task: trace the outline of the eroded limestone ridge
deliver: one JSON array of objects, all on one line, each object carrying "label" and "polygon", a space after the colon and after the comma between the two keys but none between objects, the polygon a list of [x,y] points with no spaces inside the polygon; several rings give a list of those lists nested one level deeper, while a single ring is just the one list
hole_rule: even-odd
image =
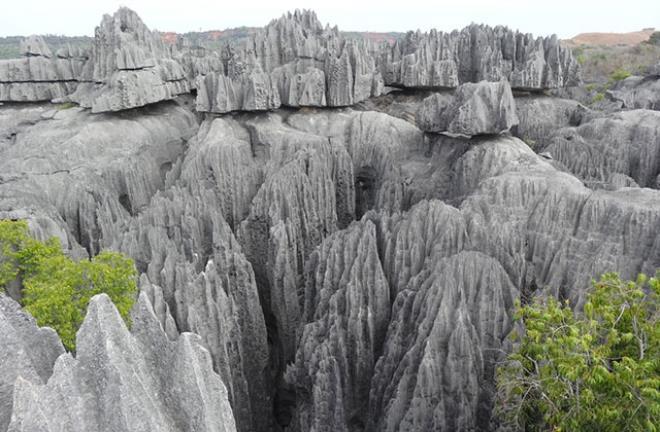
[{"label": "eroded limestone ridge", "polygon": [[[18,307],[11,299],[0,297],[0,323],[13,325],[14,330],[24,330],[24,350],[17,350],[10,344],[13,353],[32,359],[35,370],[26,369],[17,371],[13,385],[13,412],[7,430],[12,432],[45,431],[142,431],[146,430],[175,431],[235,432],[236,428],[226,389],[219,375],[213,371],[210,353],[202,346],[199,336],[186,332],[169,339],[156,316],[156,310],[144,291],[133,309],[131,333],[109,298],[104,294],[91,298],[85,319],[77,336],[77,354],[62,353],[55,359],[52,354],[62,352],[61,344],[51,329],[39,329],[26,313],[17,311]],[[31,363],[17,359],[14,365],[25,366]],[[12,337],[15,333],[3,331],[2,338]],[[3,371],[9,363],[2,362]],[[6,424],[0,423],[5,431]]]},{"label": "eroded limestone ridge", "polygon": [[579,84],[579,65],[568,48],[562,47],[556,35],[544,38],[522,33],[500,26],[493,27],[473,24],[463,29],[447,33],[434,30],[428,33],[410,32],[402,40],[398,40],[391,48],[385,47],[381,52],[380,66],[386,85],[410,88],[453,88],[462,83],[485,80],[497,81],[503,78],[510,82],[512,88],[524,90],[542,90]]},{"label": "eroded limestone ridge", "polygon": [[97,28],[91,53],[80,53],[62,50],[54,58],[43,41],[35,37],[25,40],[25,59],[0,61],[0,101],[25,101],[70,100],[95,112],[121,111],[175,98],[179,95],[196,91],[196,110],[201,112],[224,113],[228,112],[271,110],[284,106],[340,107],[353,105],[381,94],[385,85],[412,89],[429,88],[453,88],[468,82],[509,80],[512,88],[537,91],[574,85],[580,81],[578,66],[570,51],[560,45],[557,37],[537,38],[501,27],[474,25],[453,33],[432,32],[425,34],[411,32],[392,46],[345,38],[336,27],[323,26],[313,11],[295,11],[273,21],[246,41],[238,44],[230,43],[215,51],[180,40],[173,46],[165,44],[158,33],[150,30],[132,10],[122,7],[113,16],[105,15]]}]

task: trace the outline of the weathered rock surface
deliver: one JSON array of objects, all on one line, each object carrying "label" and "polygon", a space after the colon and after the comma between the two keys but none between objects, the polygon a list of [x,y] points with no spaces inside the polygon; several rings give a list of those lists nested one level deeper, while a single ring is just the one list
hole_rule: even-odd
[{"label": "weathered rock surface", "polygon": [[488,382],[492,380],[497,350],[508,333],[511,320],[510,311],[517,293],[508,276],[496,260],[476,252],[463,252],[448,258],[437,258],[429,263],[397,296],[392,309],[392,317],[383,354],[379,360],[372,381],[368,430],[379,431],[423,430],[471,430],[487,426],[488,398]]},{"label": "weathered rock surface", "polygon": [[658,188],[657,179],[660,172],[660,112],[646,110],[632,110],[598,118],[574,128],[566,128],[558,131],[545,150],[577,176],[590,183],[598,184],[608,182],[611,176],[616,173],[628,176],[642,187]]},{"label": "weathered rock surface", "polygon": [[[537,95],[513,98],[511,87],[533,91],[575,84],[578,78],[575,62],[554,38],[536,39],[497,27],[471,26],[458,33],[411,34],[378,58],[376,47],[343,39],[337,30],[322,26],[311,12],[296,13],[275,21],[242,46],[229,46],[214,54],[194,45],[166,46],[131,12],[123,9],[104,20],[77,94],[94,111],[149,106],[122,112],[91,113],[81,108],[54,110],[44,104],[0,106],[0,218],[28,219],[32,233],[41,239],[56,235],[73,256],[93,255],[105,247],[131,255],[140,274],[140,296],[130,334],[106,297],[95,297],[80,335],[76,359],[45,342],[34,346],[49,330],[38,330],[20,311],[0,305],[0,336],[14,349],[0,357],[0,416],[12,431],[61,430],[158,430],[319,431],[488,430],[492,414],[495,365],[505,350],[513,302],[519,295],[551,294],[580,303],[592,277],[613,270],[628,278],[660,268],[660,192],[652,189],[660,177],[659,117],[655,111],[642,110],[596,115],[575,102]],[[269,111],[195,116],[192,97],[163,102],[196,82],[198,112]],[[380,71],[393,86],[419,88],[365,101],[381,91]],[[46,47],[37,40],[25,42],[30,58],[50,58]],[[515,135],[537,143],[539,155]],[[327,107],[359,103],[356,109]]]},{"label": "weathered rock surface", "polygon": [[236,431],[225,387],[220,377],[214,372],[208,351],[202,347],[198,336],[185,332],[175,341],[170,341],[162,328],[146,295],[142,293],[135,308],[132,335],[128,330],[111,301],[106,295],[95,296],[90,302],[86,318],[77,336],[75,358],[68,354],[61,355],[55,363],[52,375],[46,384],[34,382],[24,375],[16,380],[13,412],[8,431],[141,431],[148,430],[171,431]]},{"label": "weathered rock surface", "polygon": [[46,383],[53,371],[53,366],[58,356],[65,351],[55,331],[47,327],[40,328],[29,314],[21,310],[20,305],[4,294],[0,294],[0,357],[0,431],[6,431],[10,421],[12,412],[14,385],[18,377],[29,380],[37,384]]},{"label": "weathered rock surface", "polygon": [[436,93],[423,100],[416,117],[419,128],[428,132],[446,132],[452,134],[469,136],[497,134],[508,131],[518,124],[515,103],[508,81],[490,82],[482,81],[476,84],[470,83],[462,84],[450,95],[446,93]]},{"label": "weathered rock surface", "polygon": [[300,396],[297,401],[294,423],[296,430],[335,431],[349,431],[364,425],[367,420],[367,405],[371,378],[376,361],[381,351],[390,315],[390,294],[388,284],[379,262],[375,226],[369,221],[353,224],[346,229],[327,238],[309,259],[304,288],[304,307],[300,340],[295,363],[286,373]]},{"label": "weathered rock surface", "polygon": [[100,25],[96,30],[95,39],[91,57],[79,79],[84,82],[70,98],[84,107],[89,108],[94,112],[118,111],[147,105],[160,101],[172,99],[176,96],[190,91],[189,83],[184,70],[179,63],[171,58],[171,54],[158,34],[150,31],[135,12],[122,6],[113,16],[105,15]]},{"label": "weathered rock surface", "polygon": [[570,50],[561,46],[557,36],[543,38],[512,31],[505,27],[491,27],[473,24],[460,31],[446,33],[433,30],[429,33],[409,32],[404,39],[398,41],[390,48],[385,48],[381,54],[380,65],[385,85],[412,88],[454,88],[463,83],[485,80],[498,81],[503,78],[507,79],[515,89],[540,90],[575,85],[580,81],[578,62],[573,58]]},{"label": "weathered rock surface", "polygon": [[574,100],[532,95],[534,96],[519,97],[515,99],[516,111],[519,123],[515,130],[515,134],[536,150],[543,149],[552,139],[555,133],[561,128],[574,126],[578,126],[595,116],[588,108]]},{"label": "weathered rock surface", "polygon": [[267,110],[277,108],[281,105],[296,107],[303,106],[347,106],[380,94],[382,87],[382,81],[373,57],[365,43],[345,40],[336,28],[323,27],[312,11],[296,11],[271,22],[260,32],[244,45],[228,50],[227,70],[199,75],[196,86],[198,90],[197,111],[222,113],[242,110],[246,111]]},{"label": "weathered rock surface", "polygon": [[607,97],[616,102],[620,102],[622,108],[633,109],[643,109],[660,110],[660,66],[656,66],[650,69],[648,75],[644,76],[631,76],[617,83],[613,89],[607,91]]},{"label": "weathered rock surface", "polygon": [[21,53],[23,57],[19,59],[0,60],[0,101],[15,102],[26,102],[47,101],[64,97],[74,91],[88,54],[83,52],[70,49],[58,51],[54,56],[41,36],[30,36],[21,42]]},{"label": "weathered rock surface", "polygon": [[[139,270],[147,275],[150,282],[162,288],[163,308],[169,310],[179,331],[197,332],[211,355],[215,370],[219,373],[227,387],[238,429],[244,431],[266,431],[270,421],[269,390],[266,386],[266,371],[268,356],[265,326],[252,269],[223,218],[213,192],[202,190],[198,193],[178,187],[172,187],[156,195],[149,207],[126,228],[126,232],[116,234],[122,240],[116,246],[135,258]],[[168,322],[167,315],[162,312],[160,322]]]},{"label": "weathered rock surface", "polygon": [[[67,223],[60,230],[71,234],[64,237],[85,247],[89,253],[96,253],[101,249],[102,237],[112,235],[106,231],[116,222],[127,218],[146,207],[155,191],[164,188],[167,171],[183,150],[184,143],[198,128],[193,114],[172,102],[157,106],[146,108],[129,116],[93,115],[79,108],[53,110],[47,106],[36,108],[33,114],[29,111],[18,115],[32,116],[30,122],[14,126],[13,137],[4,148],[0,146],[0,170],[2,178],[0,182],[0,212],[26,208],[28,214],[45,216],[59,224],[62,220]],[[17,111],[9,108],[9,118]]]}]

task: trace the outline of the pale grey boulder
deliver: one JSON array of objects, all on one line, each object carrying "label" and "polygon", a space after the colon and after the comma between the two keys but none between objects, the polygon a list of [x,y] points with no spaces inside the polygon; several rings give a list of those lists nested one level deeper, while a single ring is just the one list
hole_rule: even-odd
[{"label": "pale grey boulder", "polygon": [[411,32],[392,46],[382,48],[380,64],[385,85],[412,88],[454,88],[460,84],[468,82],[509,80],[513,89],[538,90],[576,85],[580,82],[579,66],[569,49],[561,46],[557,37],[535,38],[531,35],[519,33],[500,26],[494,27],[473,24],[461,30],[448,33],[433,30],[429,33]]},{"label": "pale grey boulder", "polygon": [[6,431],[10,421],[12,413],[14,385],[17,378],[27,379],[37,384],[45,383],[52,374],[55,361],[64,351],[61,341],[53,329],[46,327],[38,327],[33,317],[22,310],[19,304],[4,294],[0,293],[0,356],[0,431]]},{"label": "pale grey boulder", "polygon": [[607,182],[612,174],[617,173],[629,176],[642,187],[655,187],[656,178],[660,173],[660,112],[647,110],[634,110],[621,112],[594,119],[577,127],[561,129],[544,149],[552,155],[554,159],[564,165],[568,170],[587,182],[596,184]]},{"label": "pale grey boulder", "polygon": [[606,96],[613,101],[620,103],[622,108],[633,109],[643,109],[660,110],[660,74],[651,69],[647,76],[631,76],[617,83],[613,89],[607,91]]},{"label": "pale grey boulder", "polygon": [[469,136],[497,134],[508,131],[518,123],[514,99],[507,81],[492,82],[482,81],[476,84],[468,83],[460,85],[453,94],[437,93],[430,96],[423,101],[416,116],[417,123],[422,130],[429,132],[446,132],[452,134]]},{"label": "pale grey boulder", "polygon": [[32,382],[27,378],[19,378],[16,383],[13,414],[8,431],[145,431],[149,430],[172,431],[236,431],[225,387],[219,376],[213,372],[210,355],[201,345],[198,336],[184,332],[176,341],[168,340],[146,296],[142,293],[135,308],[132,335],[109,298],[103,294],[92,298],[88,307],[87,315],[77,335],[75,358],[69,354],[61,355],[56,362],[52,375],[46,384]]},{"label": "pale grey boulder", "polygon": [[113,16],[105,15],[100,25],[96,30],[92,54],[79,79],[82,83],[70,99],[84,107],[91,108],[93,112],[118,111],[148,105],[159,101],[173,99],[176,95],[190,92],[190,85],[183,67],[176,61],[172,59],[171,51],[166,47],[158,34],[150,31],[135,12],[122,6]]}]

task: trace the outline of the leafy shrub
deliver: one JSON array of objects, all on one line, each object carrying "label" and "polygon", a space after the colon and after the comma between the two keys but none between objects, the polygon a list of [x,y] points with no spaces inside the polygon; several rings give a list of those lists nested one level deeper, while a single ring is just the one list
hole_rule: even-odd
[{"label": "leafy shrub", "polygon": [[0,292],[12,281],[19,279],[22,283],[22,303],[25,309],[33,315],[40,326],[49,326],[57,331],[65,347],[69,350],[75,350],[75,336],[84,318],[89,301],[95,294],[106,293],[112,299],[124,320],[129,324],[129,312],[135,300],[137,290],[136,279],[136,271],[132,260],[117,252],[105,251],[90,260],[75,261],[64,255],[58,239],[52,238],[44,243],[29,237],[27,224],[23,221],[0,221]]},{"label": "leafy shrub", "polygon": [[656,431],[660,422],[660,332],[658,302],[660,295],[660,280],[640,275],[636,281],[622,281],[617,274],[609,273],[594,283],[581,312],[576,312],[566,303],[561,303],[553,298],[537,299],[523,307],[518,302],[515,318],[524,330],[519,334],[512,332],[511,338],[516,345],[513,351],[497,370],[497,414],[506,425],[530,431]]},{"label": "leafy shrub", "polygon": [[610,80],[614,82],[620,81],[625,79],[631,76],[631,73],[624,69],[620,68],[616,70],[610,75]]},{"label": "leafy shrub", "polygon": [[596,103],[603,101],[605,98],[605,94],[601,92],[598,92],[592,99],[591,103],[593,104]]},{"label": "leafy shrub", "polygon": [[656,45],[660,46],[660,31],[655,31],[657,32],[652,33],[647,42],[648,44],[652,45]]}]

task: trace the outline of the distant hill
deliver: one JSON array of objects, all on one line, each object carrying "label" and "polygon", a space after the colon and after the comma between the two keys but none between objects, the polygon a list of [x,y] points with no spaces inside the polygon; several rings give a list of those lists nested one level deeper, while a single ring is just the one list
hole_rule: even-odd
[{"label": "distant hill", "polygon": [[610,46],[621,45],[632,46],[648,40],[655,30],[654,28],[648,28],[639,31],[624,33],[601,33],[597,32],[591,33],[581,33],[566,41],[575,45],[589,45]]}]

